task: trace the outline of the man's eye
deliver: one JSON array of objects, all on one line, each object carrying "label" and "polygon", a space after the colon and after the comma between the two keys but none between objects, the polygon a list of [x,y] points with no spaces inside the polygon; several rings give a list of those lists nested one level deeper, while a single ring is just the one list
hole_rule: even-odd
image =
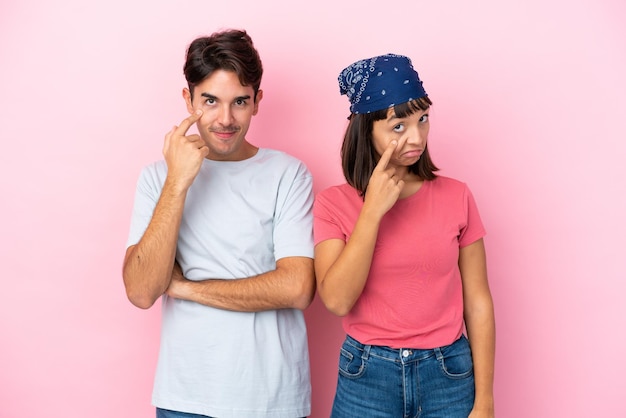
[{"label": "man's eye", "polygon": [[421,116],[419,120],[420,123],[424,123],[428,121],[429,114],[425,114]]},{"label": "man's eye", "polygon": [[241,106],[245,105],[246,103],[246,101],[244,100],[237,100],[236,103],[236,105]]},{"label": "man's eye", "polygon": [[205,103],[208,104],[213,104],[215,103],[215,99],[209,98],[207,99],[206,99]]}]

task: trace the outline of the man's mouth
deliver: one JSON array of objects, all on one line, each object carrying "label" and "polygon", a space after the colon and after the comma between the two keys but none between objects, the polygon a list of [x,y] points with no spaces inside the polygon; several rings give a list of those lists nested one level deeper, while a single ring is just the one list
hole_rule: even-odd
[{"label": "man's mouth", "polygon": [[227,128],[210,128],[209,131],[214,133],[223,134],[230,134],[238,132],[241,129],[238,127],[229,127]]},{"label": "man's mouth", "polygon": [[210,132],[214,134],[216,136],[221,139],[228,139],[230,138],[240,130],[239,128],[235,128],[225,129],[221,128],[223,129],[210,129]]}]

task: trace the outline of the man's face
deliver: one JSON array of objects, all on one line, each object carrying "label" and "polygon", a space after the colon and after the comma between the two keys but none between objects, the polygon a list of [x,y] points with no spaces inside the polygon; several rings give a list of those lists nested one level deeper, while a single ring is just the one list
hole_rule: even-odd
[{"label": "man's face", "polygon": [[231,71],[217,70],[194,88],[193,101],[188,89],[183,89],[183,95],[186,101],[188,110],[191,114],[198,109],[202,110],[203,114],[196,124],[200,135],[209,149],[208,159],[227,161],[239,161],[252,157],[257,149],[247,142],[245,138],[253,115],[257,113],[262,94],[261,89],[257,94],[256,101],[254,101],[254,89],[250,86],[241,86],[237,74]]}]

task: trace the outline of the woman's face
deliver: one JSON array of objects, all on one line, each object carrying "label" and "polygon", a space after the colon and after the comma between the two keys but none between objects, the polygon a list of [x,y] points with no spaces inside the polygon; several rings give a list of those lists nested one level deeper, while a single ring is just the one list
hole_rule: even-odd
[{"label": "woman's face", "polygon": [[429,128],[429,110],[421,111],[416,112],[403,118],[396,117],[393,107],[389,109],[386,119],[379,120],[374,122],[372,131],[373,145],[379,156],[382,154],[392,140],[397,140],[397,146],[391,158],[389,164],[397,167],[408,167],[414,164],[418,161],[425,149],[427,143]]}]

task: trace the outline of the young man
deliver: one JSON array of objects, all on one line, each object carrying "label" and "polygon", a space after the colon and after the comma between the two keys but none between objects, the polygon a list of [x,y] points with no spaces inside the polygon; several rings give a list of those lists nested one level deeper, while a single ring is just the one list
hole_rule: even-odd
[{"label": "young man", "polygon": [[[263,96],[261,89],[262,63],[246,31],[228,30],[194,40],[188,48],[184,72],[189,86],[182,91],[190,115],[166,135],[163,150],[164,160],[145,167],[138,181],[127,250],[123,266],[123,276],[128,298],[136,306],[147,310],[162,295],[162,336],[153,394],[158,417],[302,417],[310,414],[310,380],[306,330],[302,311],[310,304],[315,291],[312,236],[312,177],[303,163],[280,151],[259,148],[247,141],[246,134]],[[186,133],[193,123],[200,135]]]}]

